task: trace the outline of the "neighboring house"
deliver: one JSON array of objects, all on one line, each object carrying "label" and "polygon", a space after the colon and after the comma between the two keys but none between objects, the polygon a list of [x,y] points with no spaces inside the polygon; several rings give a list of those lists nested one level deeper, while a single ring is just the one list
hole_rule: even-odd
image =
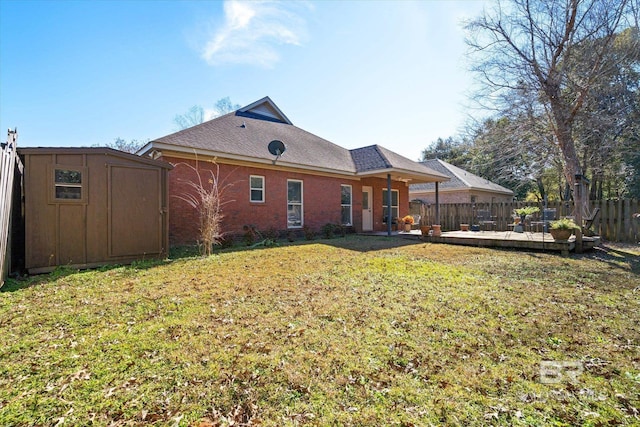
[{"label": "neighboring house", "polygon": [[[462,203],[485,203],[508,202],[513,201],[514,194],[513,191],[492,182],[439,159],[432,159],[420,163],[431,169],[441,173],[449,177],[450,180],[439,185],[439,204]],[[419,200],[425,203],[431,204],[435,203],[435,187],[434,183],[411,183],[409,190],[409,196],[411,200]]]},{"label": "neighboring house", "polygon": [[[137,154],[163,160],[175,166],[169,176],[170,208],[170,244],[192,244],[197,241],[199,222],[198,212],[180,197],[191,190],[187,182],[199,179],[190,165],[197,168],[205,183],[211,178],[210,171],[216,173],[222,186],[226,185],[223,226],[227,233],[240,235],[244,225],[254,225],[260,230],[295,231],[307,227],[318,232],[326,223],[341,224],[351,227],[356,231],[386,231],[387,192],[390,184],[392,197],[391,206],[393,218],[409,213],[409,184],[445,181],[449,177],[377,145],[351,150],[339,146],[295,126],[268,96],[236,111],[203,123],[151,141],[140,150]],[[280,156],[270,154],[268,147],[271,141],[282,141],[286,151]]]}]

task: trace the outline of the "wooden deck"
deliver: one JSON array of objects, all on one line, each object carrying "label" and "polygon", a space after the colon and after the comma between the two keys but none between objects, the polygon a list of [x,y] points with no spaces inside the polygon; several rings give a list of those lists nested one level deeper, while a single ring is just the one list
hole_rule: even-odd
[{"label": "wooden deck", "polygon": [[[571,251],[575,250],[575,235],[566,241],[554,241],[553,237],[548,233],[536,232],[529,232],[519,233],[511,231],[483,231],[479,232],[465,231],[456,231],[442,232],[441,236],[437,237],[432,236],[422,237],[419,230],[413,230],[409,232],[393,232],[392,236],[416,239],[421,239],[428,242],[453,244],[482,247],[512,248],[517,249],[551,251],[557,251],[564,255],[568,255]],[[583,237],[583,246],[584,250],[588,250],[600,244],[600,236],[593,237]],[[386,233],[374,233],[381,235],[386,235]]]}]

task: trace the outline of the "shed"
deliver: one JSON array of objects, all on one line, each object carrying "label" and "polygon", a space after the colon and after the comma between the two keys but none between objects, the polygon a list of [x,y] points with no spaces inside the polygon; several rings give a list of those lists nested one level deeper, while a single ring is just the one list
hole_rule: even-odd
[{"label": "shed", "polygon": [[24,164],[23,193],[25,269],[32,273],[48,272],[61,265],[75,268],[87,268],[116,263],[129,263],[136,260],[167,257],[168,247],[168,171],[173,167],[166,163],[103,147],[86,148],[19,148],[18,152]]}]

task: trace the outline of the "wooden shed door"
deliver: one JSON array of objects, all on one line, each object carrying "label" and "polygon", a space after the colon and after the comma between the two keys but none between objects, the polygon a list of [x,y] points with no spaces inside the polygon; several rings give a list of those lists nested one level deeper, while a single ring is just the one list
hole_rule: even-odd
[{"label": "wooden shed door", "polygon": [[161,180],[161,170],[151,168],[113,165],[109,165],[109,255],[113,257],[158,254],[162,252],[163,214]]}]

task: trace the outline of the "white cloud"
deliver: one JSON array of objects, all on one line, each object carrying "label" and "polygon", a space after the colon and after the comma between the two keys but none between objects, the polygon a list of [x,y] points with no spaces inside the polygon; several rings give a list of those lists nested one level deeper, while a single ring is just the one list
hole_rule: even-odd
[{"label": "white cloud", "polygon": [[203,112],[204,112],[204,121],[212,120],[213,119],[221,115],[220,114],[216,109],[205,108]]},{"label": "white cloud", "polygon": [[299,2],[259,1],[251,1],[227,0],[224,4],[224,23],[220,28],[216,29],[202,51],[202,56],[209,64],[214,65],[225,63],[239,63],[270,67],[280,59],[277,46],[286,45],[301,45],[306,35],[306,23],[301,14],[309,8],[307,3]]}]

